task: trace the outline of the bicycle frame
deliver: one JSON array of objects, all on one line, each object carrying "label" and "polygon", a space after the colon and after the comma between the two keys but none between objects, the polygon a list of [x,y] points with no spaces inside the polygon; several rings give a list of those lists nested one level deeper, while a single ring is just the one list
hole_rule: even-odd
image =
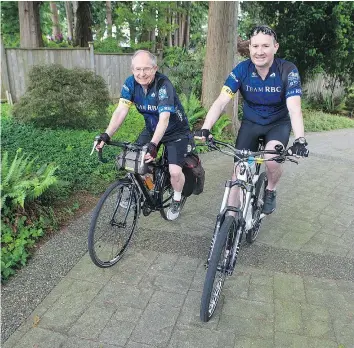
[{"label": "bicycle frame", "polygon": [[[157,163],[153,164],[154,168],[158,170],[157,178],[156,176],[155,180],[156,184],[153,190],[153,194],[151,195],[144,182],[143,178],[140,174],[134,173],[127,173],[127,177],[134,183],[134,186],[138,188],[141,197],[143,197],[143,202],[147,202],[148,207],[152,210],[159,210],[164,207],[159,207],[158,197],[161,189],[163,189],[161,186],[162,174],[166,172],[165,167],[168,172],[168,167],[166,167],[167,157],[166,149],[164,148],[161,156]],[[140,212],[141,206],[139,203],[139,214]]]},{"label": "bicycle frame", "polygon": [[[227,206],[227,204],[232,187],[237,186],[240,188],[240,193],[239,197],[240,201],[240,206],[238,211],[242,211],[242,216],[243,220],[247,222],[247,215],[249,211],[249,206],[251,202],[253,190],[258,180],[260,173],[260,166],[262,162],[258,159],[255,165],[255,170],[254,174],[249,163],[245,161],[239,161],[235,163],[234,170],[234,175],[238,178],[234,181],[230,180],[226,181],[224,194],[220,210],[220,214],[225,214],[229,210],[235,211],[231,207]],[[263,151],[264,147],[262,142],[260,142],[259,151]],[[236,174],[237,167],[239,167],[239,172]]]}]

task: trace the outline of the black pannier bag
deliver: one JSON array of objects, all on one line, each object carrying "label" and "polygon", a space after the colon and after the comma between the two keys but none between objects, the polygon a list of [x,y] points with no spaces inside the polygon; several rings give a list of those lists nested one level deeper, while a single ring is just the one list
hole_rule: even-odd
[{"label": "black pannier bag", "polygon": [[205,172],[201,164],[200,158],[197,154],[191,153],[186,157],[184,166],[182,170],[185,176],[185,183],[183,188],[182,195],[186,197],[190,196],[192,193],[198,195],[203,192],[204,185],[205,179]]}]

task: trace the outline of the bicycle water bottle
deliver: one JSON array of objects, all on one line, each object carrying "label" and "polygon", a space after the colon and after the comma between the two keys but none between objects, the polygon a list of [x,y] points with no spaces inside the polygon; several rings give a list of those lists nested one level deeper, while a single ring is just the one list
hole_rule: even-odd
[{"label": "bicycle water bottle", "polygon": [[154,188],[154,184],[149,174],[146,174],[144,179],[145,183],[145,184],[149,190],[152,190]]},{"label": "bicycle water bottle", "polygon": [[254,157],[252,156],[251,155],[248,159],[248,163],[251,173],[254,174],[255,172],[256,166],[256,162]]}]

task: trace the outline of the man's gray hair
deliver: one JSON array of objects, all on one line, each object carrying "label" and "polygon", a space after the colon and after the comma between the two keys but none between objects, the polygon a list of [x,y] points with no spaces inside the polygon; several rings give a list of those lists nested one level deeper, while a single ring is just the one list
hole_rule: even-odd
[{"label": "man's gray hair", "polygon": [[145,53],[149,55],[149,57],[151,60],[151,62],[153,66],[157,66],[157,57],[153,54],[150,52],[146,50],[139,50],[135,52],[131,60],[132,62],[132,66],[133,64],[133,59],[138,55],[141,53]]}]

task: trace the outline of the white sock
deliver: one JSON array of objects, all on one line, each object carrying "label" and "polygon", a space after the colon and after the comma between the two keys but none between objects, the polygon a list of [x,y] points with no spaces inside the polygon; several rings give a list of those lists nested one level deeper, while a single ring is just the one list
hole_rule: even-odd
[{"label": "white sock", "polygon": [[181,192],[174,191],[174,194],[173,199],[176,201],[180,201],[181,199]]}]

